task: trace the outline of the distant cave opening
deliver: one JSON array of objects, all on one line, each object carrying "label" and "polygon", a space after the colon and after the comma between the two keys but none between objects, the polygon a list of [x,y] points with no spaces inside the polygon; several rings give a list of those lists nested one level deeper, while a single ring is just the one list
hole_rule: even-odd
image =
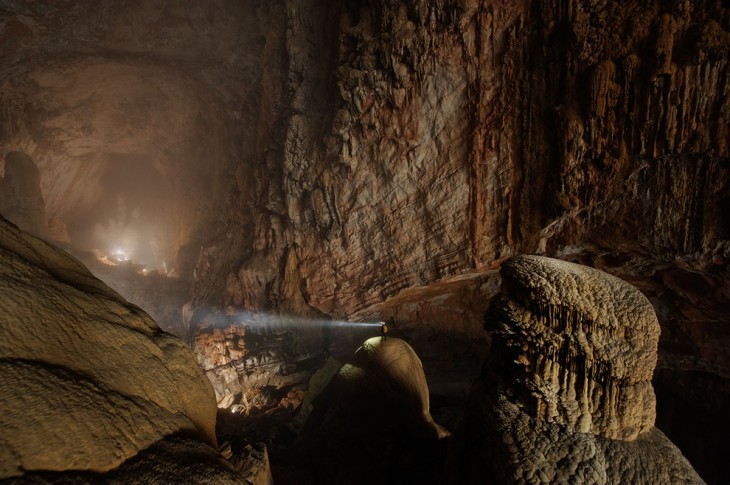
[{"label": "distant cave opening", "polygon": [[108,153],[101,170],[99,199],[95,203],[69,215],[66,223],[71,242],[79,248],[97,251],[107,257],[130,260],[147,268],[165,272],[172,268],[169,250],[171,236],[175,231],[171,224],[172,209],[169,205],[174,204],[174,195],[169,183],[146,155],[117,153]]}]

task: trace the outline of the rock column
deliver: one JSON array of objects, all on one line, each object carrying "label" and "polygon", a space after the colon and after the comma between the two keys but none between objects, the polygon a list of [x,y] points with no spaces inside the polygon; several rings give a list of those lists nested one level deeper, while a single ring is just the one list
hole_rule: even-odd
[{"label": "rock column", "polygon": [[657,346],[660,329],[652,306],[642,294],[628,283],[592,268],[539,256],[520,256],[503,263],[501,293],[491,302],[484,324],[492,335],[492,347],[489,359],[469,401],[464,429],[460,434],[452,465],[463,459],[452,471],[456,480],[467,483],[524,483],[703,483],[678,449],[655,426],[655,395],[650,381],[657,359]]}]

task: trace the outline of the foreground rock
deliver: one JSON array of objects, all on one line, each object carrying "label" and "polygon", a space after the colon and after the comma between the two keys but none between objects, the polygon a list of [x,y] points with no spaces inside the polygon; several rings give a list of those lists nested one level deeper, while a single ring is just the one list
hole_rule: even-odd
[{"label": "foreground rock", "polygon": [[655,399],[650,380],[656,363],[659,328],[652,306],[640,292],[627,283],[594,269],[567,262],[536,256],[521,256],[507,261],[502,268],[502,292],[492,303],[486,317],[486,325],[492,334],[492,348],[490,360],[470,399],[461,443],[466,462],[454,468],[459,482],[480,483],[491,480],[495,483],[530,482],[555,483],[702,483],[701,479],[676,447],[655,426]]},{"label": "foreground rock", "polygon": [[142,481],[149,484],[164,479],[202,483],[209,481],[237,481],[234,471],[216,451],[215,423],[216,409],[212,388],[196,366],[194,357],[182,341],[161,331],[145,313],[126,302],[67,254],[19,230],[0,217],[0,409],[0,478],[71,479],[94,482],[108,471],[107,479],[119,482]]},{"label": "foreground rock", "polygon": [[375,337],[368,340],[356,353],[353,363],[344,365],[330,383],[314,401],[314,409],[305,426],[305,442],[313,463],[319,463],[315,483],[439,483],[446,433],[430,416],[428,388],[420,360],[410,346],[400,339]]}]

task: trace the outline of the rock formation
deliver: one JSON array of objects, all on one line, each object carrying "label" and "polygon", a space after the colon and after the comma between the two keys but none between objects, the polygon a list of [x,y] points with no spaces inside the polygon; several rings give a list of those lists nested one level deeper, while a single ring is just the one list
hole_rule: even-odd
[{"label": "rock formation", "polygon": [[[0,4],[0,151],[23,150],[38,162],[47,215],[75,241],[84,241],[98,224],[112,241],[129,229],[144,240],[159,239],[160,252],[192,288],[188,309],[225,313],[228,304],[242,310],[367,319],[400,293],[489,268],[507,256],[527,252],[594,262],[614,259],[617,274],[646,281],[663,328],[657,377],[666,390],[667,405],[686,399],[688,427],[726,435],[730,430],[723,408],[730,398],[726,284],[730,259],[728,105],[730,7],[721,0],[628,0],[549,2],[538,0],[392,0],[345,2],[334,0],[241,0],[77,1],[70,4],[41,0]],[[714,301],[701,300],[678,311],[668,303],[678,285],[664,286],[665,269],[696,275],[712,283]],[[426,305],[421,316],[403,310],[404,328],[429,319],[439,334],[480,325],[441,318],[443,305]],[[688,456],[718,479],[730,472],[714,441],[710,446],[689,445]],[[122,176],[127,172],[144,181],[138,221],[130,224],[137,187]],[[160,228],[160,238],[148,231],[148,225]],[[701,428],[697,418],[712,415]]]},{"label": "rock formation", "polygon": [[255,414],[279,407],[296,407],[299,403],[291,400],[293,394],[303,393],[307,382],[315,370],[321,365],[326,348],[325,327],[326,321],[233,311],[227,314],[215,314],[211,313],[190,317],[196,320],[193,324],[197,331],[192,341],[192,346],[200,366],[213,385],[219,407],[229,409],[246,414]]},{"label": "rock formation", "polygon": [[329,384],[313,401],[314,407],[306,422],[304,436],[305,455],[317,466],[316,483],[439,483],[444,449],[442,439],[449,434],[434,422],[430,414],[428,388],[420,360],[410,346],[400,339],[375,337],[366,341],[356,353],[352,364],[345,364]]},{"label": "rock formation", "polygon": [[40,186],[39,171],[32,159],[22,152],[12,151],[5,156],[4,177],[0,179],[0,213],[7,219],[25,230],[38,235],[45,235],[47,227],[45,216],[45,206]]},{"label": "rock formation", "polygon": [[23,233],[0,217],[0,401],[3,411],[0,415],[0,478],[22,478],[40,481],[73,478],[83,482],[95,482],[106,472],[106,478],[117,484],[140,480],[149,483],[168,479],[186,481],[243,483],[217,452],[215,432],[216,405],[210,384],[197,368],[193,354],[182,341],[161,331],[143,311],[127,302],[91,274],[79,262],[49,244]]},{"label": "rock formation", "polygon": [[502,267],[502,293],[492,301],[484,322],[492,335],[490,358],[469,402],[463,430],[462,451],[466,457],[455,483],[573,483],[704,483],[678,449],[655,426],[655,399],[650,380],[656,363],[659,326],[651,304],[638,290],[621,280],[589,267],[538,256],[520,256],[508,260]]}]

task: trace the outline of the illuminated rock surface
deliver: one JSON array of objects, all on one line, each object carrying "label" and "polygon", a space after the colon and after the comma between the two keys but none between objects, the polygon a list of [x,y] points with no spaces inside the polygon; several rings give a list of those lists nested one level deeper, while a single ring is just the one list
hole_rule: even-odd
[{"label": "illuminated rock surface", "polygon": [[515,483],[536,481],[543,483],[704,483],[681,453],[654,425],[655,399],[650,380],[656,363],[659,326],[651,304],[640,292],[626,282],[592,268],[538,256],[520,256],[508,260],[502,267],[502,292],[491,304],[484,323],[492,334],[492,348],[489,359],[470,399],[461,437],[463,464],[456,466],[455,483]]},{"label": "illuminated rock surface", "polygon": [[181,340],[161,331],[143,311],[127,302],[88,272],[80,263],[45,242],[23,233],[0,217],[0,403],[3,411],[0,415],[0,478],[32,476],[54,479],[63,476],[52,473],[69,471],[93,482],[95,477],[86,473],[112,472],[111,476],[120,482],[161,480],[169,472],[171,477],[214,480],[235,478],[232,470],[210,445],[215,446],[215,399],[209,383],[196,366],[194,356]]}]

